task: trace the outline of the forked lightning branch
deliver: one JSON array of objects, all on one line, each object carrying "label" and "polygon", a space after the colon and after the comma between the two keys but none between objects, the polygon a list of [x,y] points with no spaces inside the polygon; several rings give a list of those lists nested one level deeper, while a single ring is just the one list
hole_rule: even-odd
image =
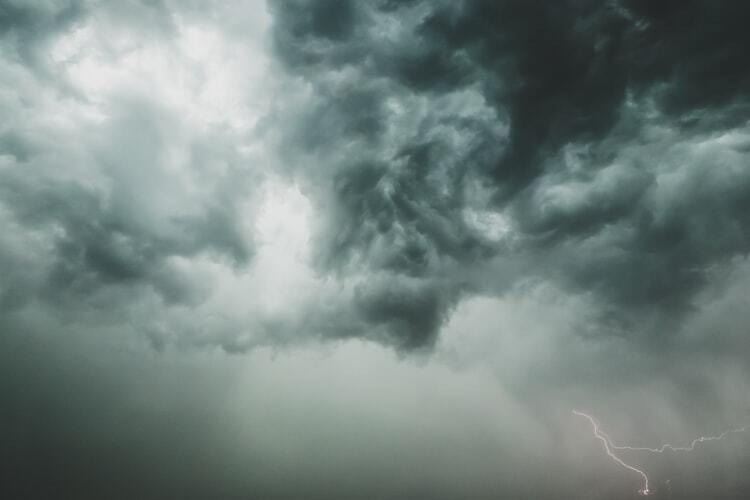
[{"label": "forked lightning branch", "polygon": [[648,474],[640,467],[627,463],[616,454],[615,451],[638,451],[652,453],[663,453],[668,450],[675,452],[690,452],[695,450],[698,444],[707,442],[723,440],[734,434],[743,433],[750,429],[750,425],[734,429],[727,430],[717,435],[711,436],[700,436],[692,440],[688,446],[677,446],[670,444],[664,444],[657,448],[629,446],[625,445],[615,445],[612,440],[606,433],[602,431],[598,422],[595,418],[583,412],[576,410],[572,410],[573,414],[587,419],[591,423],[595,438],[601,442],[604,449],[609,458],[623,468],[633,472],[639,476],[641,480],[641,486],[638,491],[642,495],[646,496],[656,492],[650,487]]}]

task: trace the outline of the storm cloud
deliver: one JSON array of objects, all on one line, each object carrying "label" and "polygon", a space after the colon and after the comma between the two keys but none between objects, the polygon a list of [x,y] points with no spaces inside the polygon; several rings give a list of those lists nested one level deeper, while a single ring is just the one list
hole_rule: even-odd
[{"label": "storm cloud", "polygon": [[[597,440],[569,413],[573,407],[593,411],[619,443],[676,441],[745,424],[748,414],[747,290],[750,285],[750,129],[749,8],[736,1],[713,5],[695,1],[398,1],[302,0],[207,2],[73,0],[58,2],[8,0],[0,3],[0,296],[3,479],[0,491],[14,498],[246,498],[632,498],[638,480],[604,460]],[[627,457],[650,471],[662,498],[745,498],[748,439],[742,437],[687,457]]]},{"label": "storm cloud", "polygon": [[[743,17],[741,5],[724,6],[704,15],[705,6],[693,3],[656,7],[650,3],[604,2],[439,2],[372,3],[282,2],[274,5],[273,47],[286,68],[313,89],[303,112],[296,106],[292,146],[308,160],[297,174],[324,191],[334,228],[319,239],[324,266],[342,266],[356,258],[359,266],[427,279],[450,305],[466,290],[501,291],[507,284],[482,272],[482,279],[459,279],[467,270],[509,259],[530,260],[529,271],[599,295],[610,316],[634,329],[629,318],[647,316],[660,323],[679,321],[706,282],[707,271],[747,252],[747,182],[745,66],[740,61],[748,40],[737,20]],[[438,279],[450,273],[447,284]]]}]

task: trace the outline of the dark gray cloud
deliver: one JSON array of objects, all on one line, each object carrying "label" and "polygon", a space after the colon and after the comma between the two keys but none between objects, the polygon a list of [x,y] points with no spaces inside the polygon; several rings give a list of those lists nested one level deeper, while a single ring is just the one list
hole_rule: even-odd
[{"label": "dark gray cloud", "polygon": [[[355,1],[299,0],[260,2],[98,1],[0,1],[0,406],[0,498],[502,498],[569,499],[637,498],[638,477],[608,460],[588,427],[570,413],[574,407],[592,412],[617,441],[642,445],[679,441],[748,423],[748,266],[750,194],[746,7],[738,3],[602,1]],[[747,498],[748,434],[685,455],[624,457],[649,471],[658,498]]]},{"label": "dark gray cloud", "polygon": [[[742,7],[734,5],[711,10],[704,20],[702,4],[659,6],[637,2],[577,2],[569,4],[513,1],[380,4],[338,3],[347,30],[319,21],[331,15],[327,2],[274,2],[274,48],[288,70],[313,86],[307,109],[293,119],[301,129],[290,142],[308,166],[299,174],[323,188],[334,224],[319,242],[324,264],[336,266],[355,258],[359,265],[409,276],[433,277],[483,260],[533,256],[539,274],[599,295],[610,314],[633,329],[632,315],[654,317],[658,324],[679,320],[703,285],[709,268],[748,251],[748,221],[743,200],[750,199],[744,169],[745,65],[739,62],[748,38],[741,26]],[[467,209],[505,214],[512,228],[513,247],[481,238],[466,220]],[[454,277],[440,292],[447,307],[466,288],[504,289],[489,273],[479,283]],[[467,114],[468,98],[482,106]],[[452,109],[446,101],[463,101]],[[721,143],[732,135],[737,143]]]},{"label": "dark gray cloud", "polygon": [[84,2],[72,0],[52,3],[6,1],[0,7],[0,32],[3,40],[4,50],[8,50],[12,55],[21,59],[28,64],[33,65],[38,64],[40,56],[39,51],[40,47],[52,37],[68,28],[85,13]]}]

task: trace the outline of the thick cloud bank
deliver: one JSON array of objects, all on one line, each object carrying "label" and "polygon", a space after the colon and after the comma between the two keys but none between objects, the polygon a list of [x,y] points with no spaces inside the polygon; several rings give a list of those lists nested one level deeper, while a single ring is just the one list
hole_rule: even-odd
[{"label": "thick cloud bank", "polygon": [[[597,298],[602,323],[631,334],[678,327],[715,271],[747,253],[749,189],[744,50],[748,44],[738,3],[709,10],[691,2],[668,8],[646,3],[440,2],[311,2],[270,3],[226,6],[98,3],[9,3],[3,10],[3,113],[10,118],[2,130],[2,216],[6,228],[0,264],[7,272],[1,296],[5,311],[41,306],[69,312],[98,303],[141,324],[156,341],[213,342],[233,349],[302,337],[367,337],[405,348],[431,346],[456,303],[473,294],[502,294],[520,280],[539,278]],[[257,242],[261,213],[278,213],[291,196],[296,224],[277,216],[286,255],[267,251],[290,276],[288,283],[268,285],[289,289],[289,307],[258,312],[260,288],[269,267]],[[229,312],[219,294],[244,295],[245,304]],[[191,314],[203,310],[186,325],[164,317]],[[222,317],[221,335],[205,318]]]},{"label": "thick cloud bank", "polygon": [[[633,498],[639,478],[608,460],[587,426],[570,414],[573,407],[593,412],[619,443],[673,442],[749,423],[747,324],[750,281],[750,33],[746,26],[750,8],[741,2],[647,1],[334,0],[212,1],[0,0],[0,409],[0,497],[20,498]],[[623,456],[650,472],[659,498],[747,498],[750,434],[688,455]]]},{"label": "thick cloud bank", "polygon": [[[406,278],[417,280],[441,300],[413,303],[414,316],[434,321],[413,323],[399,334],[418,344],[434,339],[446,309],[465,292],[501,293],[512,281],[534,274],[598,296],[609,317],[630,330],[644,317],[660,325],[681,319],[716,267],[748,252],[748,190],[747,70],[742,61],[750,40],[741,21],[745,8],[736,3],[711,9],[698,3],[608,2],[383,2],[370,4],[314,1],[274,3],[274,49],[289,71],[305,82],[310,95],[301,111],[296,102],[289,119],[296,128],[288,146],[298,153],[297,172],[318,188],[326,203],[330,228],[320,236],[321,259],[327,266],[363,268],[388,275],[395,284]],[[395,312],[384,309],[383,319]]]}]

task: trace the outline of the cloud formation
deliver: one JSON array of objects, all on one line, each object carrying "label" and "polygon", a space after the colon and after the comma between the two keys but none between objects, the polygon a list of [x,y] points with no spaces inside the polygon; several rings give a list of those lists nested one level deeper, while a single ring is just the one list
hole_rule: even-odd
[{"label": "cloud formation", "polygon": [[[748,8],[739,3],[616,1],[289,0],[212,2],[71,0],[59,2],[0,0],[0,321],[0,470],[0,496],[100,498],[633,498],[637,481],[605,461],[587,426],[570,417],[574,407],[592,412],[613,436],[641,444],[676,440],[735,426],[749,418],[747,348],[750,227]],[[746,498],[747,440],[743,438],[690,456],[638,462],[653,475],[659,498]]]},{"label": "cloud formation", "polygon": [[[318,239],[323,264],[336,267],[352,262],[382,272],[425,279],[449,308],[465,290],[501,291],[506,285],[488,274],[461,280],[477,266],[490,268],[505,261],[530,261],[518,275],[536,273],[600,297],[610,316],[630,329],[641,328],[628,318],[648,316],[659,324],[678,322],[706,282],[709,270],[748,250],[744,200],[749,199],[745,172],[747,125],[739,118],[748,98],[739,90],[746,76],[739,58],[747,41],[743,30],[729,20],[743,17],[733,6],[710,11],[711,23],[703,23],[700,4],[661,9],[639,2],[595,2],[547,5],[539,2],[385,3],[364,6],[358,3],[282,2],[274,6],[273,45],[285,68],[309,85],[307,105],[301,112],[295,103],[290,147],[299,149],[299,175],[324,192],[332,228]],[[717,72],[716,54],[721,54],[733,70]],[[335,16],[342,24],[322,22]],[[423,339],[434,339],[437,328]]]},{"label": "cloud formation", "polygon": [[[229,314],[226,337],[252,339],[236,346],[300,337],[297,325],[308,320],[315,337],[367,336],[406,349],[432,346],[457,302],[475,293],[500,294],[532,275],[599,298],[602,321],[632,332],[679,325],[713,269],[747,252],[747,130],[740,118],[745,102],[740,56],[745,36],[730,20],[741,16],[728,6],[709,13],[724,30],[707,33],[691,45],[685,32],[700,19],[700,6],[689,4],[678,10],[685,21],[678,25],[663,11],[640,3],[592,2],[568,6],[521,2],[351,3],[271,2],[269,18],[250,32],[238,32],[233,20],[241,7],[178,7],[168,4],[12,4],[5,10],[4,79],[11,91],[4,103],[4,114],[21,117],[4,129],[3,200],[9,223],[18,225],[10,238],[37,238],[36,271],[3,291],[3,302],[18,308],[33,296],[74,297],[68,308],[106,290],[138,295],[119,304],[126,316],[147,289],[167,306],[206,304],[216,289],[199,286],[194,262],[218,265],[229,279],[250,275],[235,293],[247,292],[247,281],[259,281],[254,231],[263,185],[272,181],[298,185],[309,204],[309,247],[301,261],[314,292],[281,317],[270,316],[248,327],[246,315]],[[735,69],[718,74],[711,69],[717,52]],[[205,315],[227,317],[227,311],[205,306]],[[17,268],[10,248],[4,267]]]}]

